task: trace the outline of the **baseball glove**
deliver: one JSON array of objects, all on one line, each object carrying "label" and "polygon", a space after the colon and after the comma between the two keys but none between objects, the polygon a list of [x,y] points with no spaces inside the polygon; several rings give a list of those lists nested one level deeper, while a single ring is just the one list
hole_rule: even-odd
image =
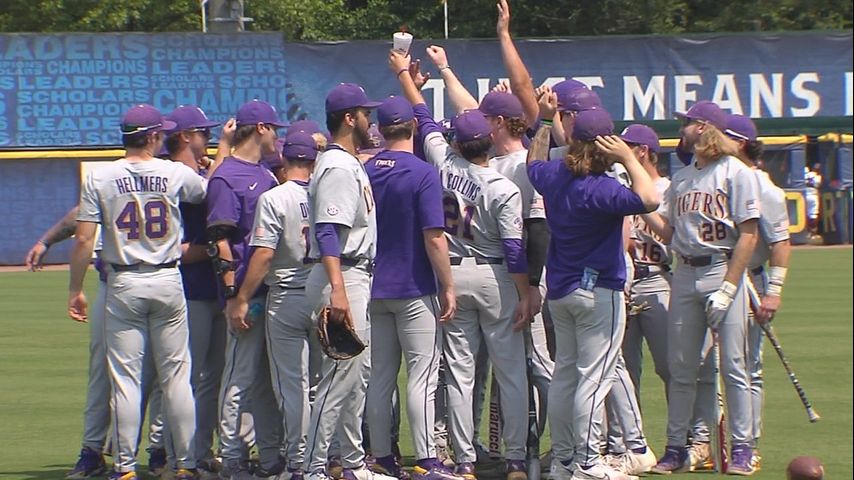
[{"label": "baseball glove", "polygon": [[338,323],[330,320],[331,307],[324,307],[320,314],[318,321],[317,332],[319,342],[324,353],[331,358],[335,360],[348,360],[360,354],[366,347],[354,330],[350,322],[346,321]]}]

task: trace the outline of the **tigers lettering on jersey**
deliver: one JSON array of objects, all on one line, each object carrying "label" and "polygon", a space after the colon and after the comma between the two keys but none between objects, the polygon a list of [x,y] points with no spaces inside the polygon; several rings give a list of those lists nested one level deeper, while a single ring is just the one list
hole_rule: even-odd
[{"label": "tigers lettering on jersey", "polygon": [[677,213],[678,216],[693,212],[701,212],[710,217],[724,219],[727,211],[727,196],[721,192],[717,192],[713,195],[700,191],[693,191],[681,195],[676,199]]}]

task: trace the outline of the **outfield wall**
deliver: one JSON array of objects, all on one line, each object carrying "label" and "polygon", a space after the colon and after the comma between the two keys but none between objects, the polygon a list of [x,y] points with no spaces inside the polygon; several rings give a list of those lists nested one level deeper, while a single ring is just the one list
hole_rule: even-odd
[{"label": "outfield wall", "polygon": [[[258,97],[274,104],[285,119],[323,118],[324,94],[339,81],[360,82],[374,99],[398,92],[396,80],[385,65],[390,42],[374,41],[314,43],[286,43],[279,33],[224,34],[123,34],[0,34],[0,198],[8,209],[0,218],[0,264],[20,264],[28,247],[78,200],[81,172],[89,162],[114,158],[121,153],[103,150],[119,145],[118,121],[122,112],[135,103],[150,102],[165,112],[181,104],[198,104],[215,120],[227,120],[242,102]],[[758,118],[793,122],[843,118],[843,131],[850,132],[854,92],[852,31],[826,33],[699,35],[676,37],[598,37],[517,41],[535,83],[556,83],[571,75],[595,88],[617,121],[661,122],[699,99],[711,98],[730,111]],[[826,169],[823,205],[828,214],[823,227],[834,241],[851,242],[851,149],[848,143],[827,140],[815,155]],[[447,48],[452,68],[471,91],[481,98],[505,73],[495,40],[451,40],[438,42]],[[794,196],[804,185],[797,171],[805,165],[808,149],[805,141],[787,144],[771,154],[780,171],[771,175]],[[425,96],[437,119],[452,115],[442,82],[434,78],[424,87]],[[68,257],[68,246],[59,245],[50,250],[48,262],[65,262]],[[417,40],[413,52],[422,52],[429,43]],[[798,225],[798,209],[792,211],[793,225]]]}]

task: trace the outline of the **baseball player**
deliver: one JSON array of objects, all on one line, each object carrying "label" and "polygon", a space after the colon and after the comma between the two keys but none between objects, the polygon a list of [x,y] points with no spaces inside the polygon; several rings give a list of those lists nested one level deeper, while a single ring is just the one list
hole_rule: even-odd
[{"label": "baseball player", "polygon": [[[598,449],[603,413],[603,402],[611,387],[625,325],[625,307],[623,293],[626,278],[623,235],[624,216],[652,211],[658,206],[658,196],[650,179],[625,143],[612,135],[613,125],[609,114],[602,109],[584,111],[575,115],[570,148],[564,161],[539,161],[547,157],[551,124],[558,107],[557,95],[549,91],[540,98],[541,125],[529,150],[528,173],[534,187],[543,195],[552,234],[546,271],[550,314],[555,325],[556,341],[556,363],[550,391],[550,422],[553,445],[552,479],[637,479],[612,469],[603,463]],[[631,191],[606,174],[612,158],[624,164],[632,186]]]},{"label": "baseball player", "polygon": [[[412,106],[406,98],[393,96],[385,100],[377,109],[379,132],[385,140],[386,148],[375,155],[365,166],[370,179],[377,207],[377,255],[371,297],[371,378],[367,393],[367,412],[372,452],[381,471],[398,478],[401,473],[392,452],[390,407],[397,381],[402,352],[407,369],[406,406],[412,436],[416,463],[414,471],[416,478],[445,479],[457,478],[437,459],[433,430],[435,419],[435,394],[438,377],[438,365],[442,347],[438,321],[447,322],[454,316],[456,303],[444,230],[444,218],[441,183],[436,170],[412,154],[416,125]],[[438,298],[441,309],[437,307],[437,275],[441,287]]]},{"label": "baseball player", "polygon": [[[523,331],[530,319],[527,265],[522,238],[522,202],[519,190],[511,181],[488,166],[488,151],[492,145],[489,122],[480,110],[471,110],[458,115],[454,121],[456,150],[450,146],[427,108],[407,69],[409,59],[392,50],[389,65],[396,71],[405,95],[413,105],[427,160],[439,170],[444,190],[445,230],[450,243],[451,265],[457,296],[458,309],[454,318],[443,326],[449,402],[449,426],[457,462],[457,473],[468,479],[475,479],[472,412],[470,408],[474,386],[474,363],[481,346],[487,348],[501,391],[501,406],[504,413],[504,439],[507,477],[512,480],[527,478],[525,465],[528,393]],[[439,47],[430,47],[431,54],[435,55]]]},{"label": "baseball player", "polygon": [[[362,164],[355,156],[359,147],[367,144],[370,110],[380,105],[368,99],[363,89],[359,85],[342,83],[331,90],[326,98],[327,125],[333,140],[317,159],[313,178],[309,188],[310,207],[310,257],[314,265],[306,282],[308,302],[315,322],[328,306],[330,322],[345,322],[364,340],[370,339],[369,306],[371,277],[376,249],[376,212],[370,182]],[[391,478],[366,469],[361,430],[367,385],[370,374],[370,347],[350,360],[335,361],[325,356],[321,363],[321,376],[311,413],[305,467],[310,480],[325,480],[330,441],[337,432],[344,478],[363,480],[374,478]]]},{"label": "baseball player", "polygon": [[312,266],[307,261],[309,221],[308,183],[317,153],[317,143],[309,133],[296,131],[288,134],[283,143],[283,156],[286,160],[286,182],[264,193],[260,198],[249,244],[254,247],[245,278],[237,296],[229,305],[227,316],[234,323],[244,322],[253,296],[263,282],[268,286],[267,311],[267,344],[272,384],[283,420],[287,464],[286,468],[278,478],[284,480],[302,477],[309,412],[309,348],[313,341],[310,307],[306,299],[305,282]]},{"label": "baseball player", "polygon": [[[226,337],[225,319],[217,299],[217,286],[212,264],[207,254],[206,211],[204,204],[181,203],[180,207],[183,220],[182,254],[180,267],[187,307],[190,336],[190,350],[192,361],[191,378],[196,406],[196,428],[194,440],[194,453],[199,470],[211,473],[218,469],[212,452],[213,434],[216,428],[218,395],[222,374]],[[178,126],[166,137],[165,146],[171,160],[182,163],[204,177],[211,162],[206,158],[206,148],[210,138],[210,129],[220,124],[209,119],[201,109],[193,105],[184,105],[175,109],[166,118]],[[170,443],[167,438],[166,445],[168,449]]]},{"label": "baseball player", "polygon": [[[220,282],[220,293],[227,303],[234,300],[245,276],[251,251],[249,245],[258,200],[262,194],[278,184],[273,174],[259,163],[262,156],[273,152],[277,136],[276,130],[285,126],[272,106],[260,100],[253,100],[241,106],[236,117],[236,129],[233,140],[234,150],[231,156],[226,158],[211,177],[206,201],[209,254]],[[272,389],[267,358],[264,307],[266,287],[262,285],[253,293],[247,316],[241,320],[229,318],[225,361],[219,399],[220,417],[220,438],[224,477],[234,479],[242,479],[248,477],[248,465],[240,435],[242,412],[252,411],[260,460],[259,476],[277,475],[283,467],[279,460],[281,425],[278,407]]]},{"label": "baseball player", "polygon": [[[90,329],[89,356],[89,370],[86,400],[83,418],[83,441],[78,460],[72,470],[66,474],[66,479],[71,480],[83,479],[102,475],[107,469],[102,452],[105,448],[110,424],[109,392],[109,383],[103,335],[104,317],[106,272],[99,257],[94,264],[99,274],[100,283],[97,296],[88,320]],[[79,206],[75,206],[59,221],[44,233],[28,252],[25,258],[25,264],[30,271],[40,271],[44,257],[51,246],[72,237],[76,229]]]},{"label": "baseball player", "polygon": [[181,215],[178,205],[181,201],[199,203],[204,199],[205,181],[183,164],[161,160],[153,156],[162,147],[163,131],[176,127],[151,105],[139,105],[130,109],[120,121],[127,156],[91,173],[83,186],[75,245],[71,260],[68,311],[70,318],[79,321],[87,321],[87,305],[82,286],[93,245],[97,223],[102,225],[103,249],[100,256],[108,266],[106,301],[105,339],[114,410],[114,469],[109,478],[126,480],[135,479],[136,450],[141,419],[141,379],[145,347],[149,343],[164,397],[165,411],[174,443],[178,469],[175,479],[191,479],[195,477],[195,463],[191,446],[196,417],[190,382],[189,332],[180,274],[176,267],[180,255]]},{"label": "baseball player", "polygon": [[748,328],[749,347],[747,360],[750,374],[753,418],[754,452],[754,469],[759,471],[761,459],[758,450],[758,445],[761,434],[763,397],[762,354],[763,339],[762,330],[758,324],[772,320],[780,306],[783,286],[786,278],[791,246],[789,235],[789,224],[785,193],[773,183],[767,173],[756,167],[762,155],[763,145],[757,138],[757,128],[750,118],[742,115],[728,115],[725,133],[738,143],[738,157],[755,173],[758,183],[761,206],[758,224],[759,236],[756,249],[748,265],[750,278],[761,298],[761,303],[758,315],[753,316]]},{"label": "baseball player", "polygon": [[683,471],[688,468],[686,442],[695,396],[701,353],[707,329],[716,330],[720,339],[721,370],[725,381],[732,449],[729,473],[747,475],[753,473],[752,458],[753,430],[750,387],[744,350],[747,338],[747,301],[744,290],[744,273],[757,241],[757,220],[759,216],[759,195],[756,176],[733,155],[737,148],[722,133],[726,127],[726,115],[713,102],[703,101],[695,104],[686,113],[678,115],[682,120],[682,144],[695,155],[692,163],[675,174],[665,199],[664,214],[645,215],[644,221],[665,243],[669,243],[680,260],[674,275],[668,322],[668,364],[670,373],[667,440],[666,451],[653,470],[659,472]]}]

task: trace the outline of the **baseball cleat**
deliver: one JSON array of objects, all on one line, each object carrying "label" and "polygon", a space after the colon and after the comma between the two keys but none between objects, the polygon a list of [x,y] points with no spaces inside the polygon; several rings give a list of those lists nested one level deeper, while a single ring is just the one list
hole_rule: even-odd
[{"label": "baseball cleat", "polygon": [[452,468],[456,465],[455,464],[448,451],[446,446],[440,446],[436,445],[436,456],[439,460],[445,467]]},{"label": "baseball cleat", "polygon": [[347,468],[343,469],[343,474],[342,478],[345,480],[395,480],[396,477],[374,472],[364,466],[357,469],[351,469]]},{"label": "baseball cleat", "polygon": [[656,464],[656,458],[650,447],[646,447],[643,453],[637,453],[633,451],[629,451],[618,455],[609,455],[606,459],[604,463],[611,468],[622,473],[630,475],[638,475],[649,472]]},{"label": "baseball cleat", "polygon": [[284,459],[280,458],[278,463],[269,468],[265,468],[259,465],[254,469],[253,474],[254,478],[259,479],[277,479],[280,474],[285,471],[286,467],[286,462]]},{"label": "baseball cleat", "polygon": [[339,479],[343,478],[343,466],[340,457],[336,456],[328,458],[327,469],[327,475],[331,478],[335,479]]},{"label": "baseball cleat", "polygon": [[219,478],[222,480],[254,480],[253,476],[249,471],[247,462],[238,460],[226,460],[222,465],[222,469],[219,473]]},{"label": "baseball cleat", "polygon": [[556,458],[552,457],[548,477],[551,480],[571,480],[574,472],[575,463],[571,460],[566,463],[560,461]]},{"label": "baseball cleat", "polygon": [[462,480],[461,476],[455,474],[439,460],[435,460],[430,464],[422,466],[416,465],[413,469],[412,480]]},{"label": "baseball cleat", "polygon": [[762,458],[758,450],[754,448],[752,460],[752,464],[754,472],[759,472],[761,469],[761,462]]},{"label": "baseball cleat", "polygon": [[138,478],[135,472],[118,472],[112,471],[107,478],[109,480],[135,480]]},{"label": "baseball cleat", "polygon": [[66,480],[80,480],[92,477],[103,475],[106,470],[106,466],[103,455],[97,451],[87,447],[83,447],[80,452],[78,460],[74,467],[65,477]]},{"label": "baseball cleat", "polygon": [[330,480],[330,478],[324,470],[317,470],[310,473],[306,476],[306,480]]},{"label": "baseball cleat", "polygon": [[506,480],[527,480],[527,466],[525,460],[506,460]]},{"label": "baseball cleat", "polygon": [[753,462],[753,452],[751,446],[741,444],[743,445],[734,445],[732,448],[732,460],[726,472],[728,474],[732,475],[749,476],[754,473]]},{"label": "baseball cleat", "polygon": [[456,465],[455,474],[461,477],[466,480],[476,480],[476,476],[474,464],[470,462],[462,462]]},{"label": "baseball cleat", "polygon": [[219,478],[219,474],[222,470],[222,465],[220,461],[215,458],[208,458],[197,462],[197,469],[200,480],[213,480]]},{"label": "baseball cleat", "polygon": [[689,446],[688,450],[690,465],[690,471],[711,471],[715,469],[714,461],[712,457],[710,444],[707,442],[696,442]]},{"label": "baseball cleat", "polygon": [[153,448],[149,450],[149,461],[148,465],[149,475],[156,477],[159,477],[167,468],[167,456],[165,448]]},{"label": "baseball cleat", "polygon": [[551,470],[552,456],[552,451],[550,450],[544,454],[540,457],[541,473],[547,473]]},{"label": "baseball cleat", "polygon": [[633,475],[628,475],[613,469],[603,464],[597,464],[585,468],[580,466],[576,468],[570,480],[638,480],[638,477]]},{"label": "baseball cleat", "polygon": [[[182,469],[175,470],[174,477],[173,475],[174,480],[195,480],[199,479],[199,475],[196,469]],[[166,475],[168,472],[166,472],[162,475]]]},{"label": "baseball cleat", "polygon": [[492,456],[490,452],[483,444],[478,441],[474,441],[474,447],[476,455],[476,464],[490,463]]},{"label": "baseball cleat", "polygon": [[375,473],[397,478],[403,480],[410,480],[410,475],[400,465],[394,455],[394,454],[384,457],[374,458],[372,462],[368,462],[366,456],[366,467]]},{"label": "baseball cleat", "polygon": [[652,473],[662,474],[679,473],[690,471],[690,466],[687,449],[686,447],[667,446],[664,455],[651,470]]}]

